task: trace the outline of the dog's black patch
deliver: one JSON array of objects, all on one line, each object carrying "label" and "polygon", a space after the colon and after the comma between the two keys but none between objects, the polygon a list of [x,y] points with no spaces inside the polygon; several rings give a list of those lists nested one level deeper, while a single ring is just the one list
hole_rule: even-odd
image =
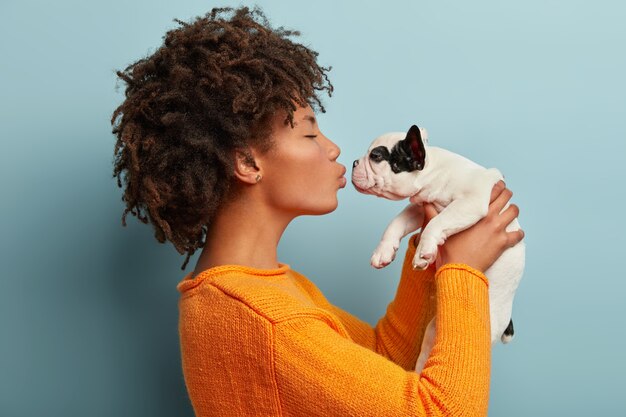
[{"label": "dog's black patch", "polygon": [[406,172],[410,172],[423,169],[425,161],[425,149],[420,130],[416,125],[412,125],[408,132],[405,139],[395,144],[391,151],[389,160],[393,173]]},{"label": "dog's black patch", "polygon": [[376,162],[380,162],[384,160],[388,162],[390,158],[390,154],[388,149],[384,146],[378,146],[370,151],[369,157],[371,161]]}]

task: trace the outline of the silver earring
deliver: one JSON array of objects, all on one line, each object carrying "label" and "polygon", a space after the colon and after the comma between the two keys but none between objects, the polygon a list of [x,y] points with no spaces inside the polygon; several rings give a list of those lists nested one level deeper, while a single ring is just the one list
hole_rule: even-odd
[{"label": "silver earring", "polygon": [[259,173],[256,177],[256,182],[259,182],[261,178],[262,178],[260,174]]}]

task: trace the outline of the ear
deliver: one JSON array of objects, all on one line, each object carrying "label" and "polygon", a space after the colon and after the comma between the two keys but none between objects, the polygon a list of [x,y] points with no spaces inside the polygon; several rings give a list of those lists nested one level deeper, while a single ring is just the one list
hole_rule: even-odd
[{"label": "ear", "polygon": [[428,133],[426,129],[422,127],[419,128],[419,129],[423,144],[426,145],[429,143],[428,137]]},{"label": "ear", "polygon": [[249,149],[235,149],[234,154],[235,161],[234,168],[234,173],[237,178],[243,182],[252,184],[256,184],[256,177],[258,174],[263,175],[260,168],[257,167],[255,160],[254,151]]},{"label": "ear", "polygon": [[420,130],[416,125],[412,125],[407,134],[406,138],[401,142],[402,146],[408,155],[410,155],[414,170],[421,170],[424,168],[425,160],[425,149]]}]

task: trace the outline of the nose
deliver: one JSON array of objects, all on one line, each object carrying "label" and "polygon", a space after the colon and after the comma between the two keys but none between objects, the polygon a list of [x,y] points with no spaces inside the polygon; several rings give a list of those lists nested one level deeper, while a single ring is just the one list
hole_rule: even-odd
[{"label": "nose", "polygon": [[341,150],[338,145],[337,145],[329,139],[328,140],[331,146],[330,147],[330,152],[331,158],[333,161],[337,159],[339,156],[341,152]]},{"label": "nose", "polygon": [[354,160],[353,165],[352,167],[354,168],[358,165],[359,161],[358,160]]}]

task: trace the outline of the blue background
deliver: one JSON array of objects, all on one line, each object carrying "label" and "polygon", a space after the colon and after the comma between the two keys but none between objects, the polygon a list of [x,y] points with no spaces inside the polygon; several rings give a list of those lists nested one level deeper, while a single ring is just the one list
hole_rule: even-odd
[{"label": "blue background", "polygon": [[[444,147],[503,172],[521,210],[519,220],[526,233],[527,268],[513,307],[517,338],[510,345],[494,347],[490,408],[491,416],[624,415],[626,407],[623,352],[626,285],[624,281],[626,140],[626,7],[621,1],[404,1],[366,2],[325,1],[258,1],[274,25],[302,30],[301,41],[320,53],[319,63],[333,66],[330,76],[337,92],[325,101],[328,112],[319,116],[321,129],[343,149],[339,161],[349,167],[377,135],[416,123],[429,129],[431,145]],[[239,2],[171,1],[2,1],[0,5],[0,92],[1,182],[0,381],[0,416],[192,416],[179,363],[176,285],[186,272],[179,270],[184,258],[169,244],[157,244],[151,228],[130,215],[128,228],[121,227],[121,192],[112,176],[113,144],[109,117],[124,95],[114,71],[157,49],[175,17],[186,20],[222,5],[238,6]],[[374,325],[396,290],[401,264],[397,261],[380,272],[369,267],[369,257],[388,222],[405,204],[361,195],[350,186],[340,191],[338,210],[326,216],[297,218],[282,237],[278,258],[311,278],[333,302]]]}]

